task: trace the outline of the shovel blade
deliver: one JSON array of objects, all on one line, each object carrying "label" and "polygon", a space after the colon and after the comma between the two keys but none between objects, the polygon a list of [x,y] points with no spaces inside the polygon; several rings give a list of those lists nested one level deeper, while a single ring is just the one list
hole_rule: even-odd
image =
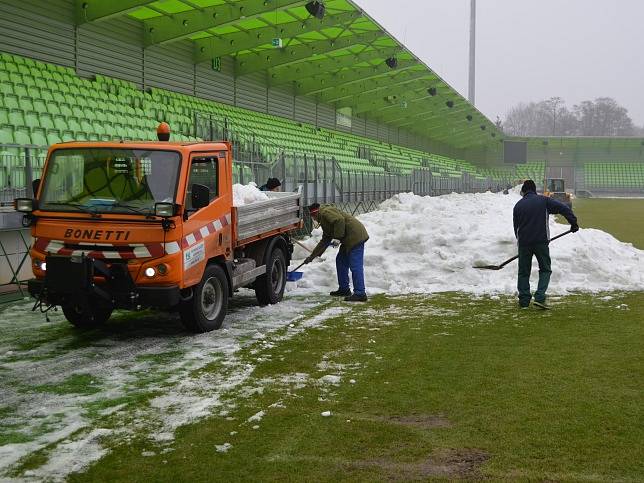
[{"label": "shovel blade", "polygon": [[290,282],[295,282],[301,279],[303,275],[303,272],[298,272],[294,271],[292,272],[288,272],[287,275],[287,281]]}]

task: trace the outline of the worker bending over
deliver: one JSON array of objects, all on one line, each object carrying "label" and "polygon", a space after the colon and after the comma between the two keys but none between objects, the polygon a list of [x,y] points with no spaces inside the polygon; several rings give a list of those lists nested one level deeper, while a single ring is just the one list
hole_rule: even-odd
[{"label": "worker bending over", "polygon": [[[336,266],[339,290],[331,292],[330,296],[345,296],[345,301],[356,302],[362,302],[367,301],[364,279],[364,246],[369,237],[364,225],[351,215],[329,205],[321,206],[316,202],[308,207],[312,218],[320,224],[323,232],[322,238],[309,257],[305,258],[305,263],[309,263],[323,254],[334,238],[341,243],[336,259]],[[353,295],[350,287],[349,270],[351,270],[353,285]]]},{"label": "worker bending over", "polygon": [[537,258],[539,269],[539,275],[538,288],[534,295],[534,305],[543,309],[549,308],[546,304],[546,294],[551,274],[551,261],[549,253],[549,214],[562,214],[571,225],[571,231],[575,232],[579,230],[576,217],[570,208],[566,205],[549,197],[537,195],[535,181],[526,179],[521,190],[522,199],[516,203],[513,212],[514,231],[518,241],[518,294],[520,307],[525,308],[529,306],[532,296],[530,290],[530,275],[533,255]]}]

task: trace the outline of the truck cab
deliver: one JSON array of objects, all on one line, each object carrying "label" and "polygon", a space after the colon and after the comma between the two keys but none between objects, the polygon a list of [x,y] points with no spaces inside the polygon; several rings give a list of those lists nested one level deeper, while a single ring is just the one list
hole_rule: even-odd
[{"label": "truck cab", "polygon": [[570,194],[566,192],[565,187],[565,180],[561,178],[547,178],[545,181],[544,191],[544,195],[552,198],[565,204],[572,209],[572,198]]},{"label": "truck cab", "polygon": [[259,304],[278,303],[282,298],[293,247],[288,233],[303,225],[299,193],[270,193],[268,200],[238,208],[233,206],[232,151],[229,142],[174,143],[170,142],[71,142],[51,146],[41,179],[34,182],[34,198],[16,199],[16,210],[24,212],[24,222],[31,226],[33,244],[30,250],[34,278],[28,282],[29,290],[42,311],[59,305],[67,319],[77,327],[94,327],[107,321],[114,309],[140,310],[150,308],[178,311],[185,326],[198,333],[220,328],[225,316],[229,297],[240,287],[254,288]]}]

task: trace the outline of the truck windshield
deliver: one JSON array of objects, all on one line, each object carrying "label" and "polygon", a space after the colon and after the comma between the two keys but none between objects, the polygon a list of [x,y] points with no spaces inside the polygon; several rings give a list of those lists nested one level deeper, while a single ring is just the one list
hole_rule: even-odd
[{"label": "truck windshield", "polygon": [[174,202],[175,198],[180,161],[180,154],[172,151],[98,148],[94,149],[60,149],[52,153],[44,178],[44,184],[38,207],[43,210],[68,211],[77,211],[93,213],[124,213],[149,215],[153,213],[155,202]]}]

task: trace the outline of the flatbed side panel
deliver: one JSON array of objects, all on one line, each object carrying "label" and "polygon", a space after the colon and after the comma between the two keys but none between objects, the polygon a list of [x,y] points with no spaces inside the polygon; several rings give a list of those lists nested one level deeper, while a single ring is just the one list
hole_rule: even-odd
[{"label": "flatbed side panel", "polygon": [[301,225],[298,221],[298,223],[280,228],[272,230],[268,232],[263,232],[262,234],[251,237],[245,239],[237,240],[236,247],[248,245],[263,239],[282,234],[295,230],[301,227]]},{"label": "flatbed side panel", "polygon": [[288,231],[299,227],[302,219],[301,198],[300,193],[269,193],[269,200],[234,208],[233,221],[235,225],[236,245],[241,245],[249,241],[254,241]]}]

